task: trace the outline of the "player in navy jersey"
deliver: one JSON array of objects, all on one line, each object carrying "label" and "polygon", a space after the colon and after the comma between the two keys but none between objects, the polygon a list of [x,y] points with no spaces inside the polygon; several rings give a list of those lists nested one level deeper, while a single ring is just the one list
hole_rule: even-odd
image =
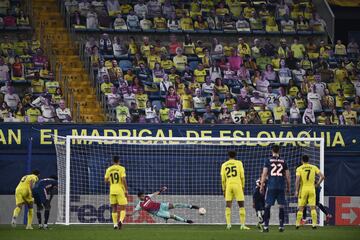
[{"label": "player in navy jersey", "polygon": [[253,208],[254,208],[259,221],[258,222],[257,227],[262,230],[263,228],[264,218],[265,202],[265,198],[264,194],[260,192],[260,190],[261,182],[259,178],[256,182],[256,186],[253,193]]},{"label": "player in navy jersey", "polygon": [[167,189],[166,187],[162,187],[160,190],[151,194],[147,195],[146,196],[144,192],[138,192],[138,197],[140,201],[135,208],[134,212],[130,214],[127,214],[127,216],[131,216],[135,214],[137,212],[141,210],[147,211],[149,213],[155,216],[162,218],[166,220],[171,219],[182,222],[190,224],[194,222],[192,220],[188,220],[174,214],[170,214],[169,210],[177,208],[199,209],[199,207],[194,205],[184,204],[179,203],[175,204],[174,204],[167,202],[159,202],[153,201],[154,196],[155,197]]},{"label": "player in navy jersey", "polygon": [[[57,188],[58,183],[57,180],[57,176],[51,176],[51,177],[43,179],[42,179],[36,183],[32,190],[35,204],[37,205],[37,216],[39,224],[39,228],[47,229],[49,225],[47,225],[50,213],[51,206],[50,203]],[[42,224],[42,218],[41,213],[43,209],[45,209],[44,214],[44,224]]]},{"label": "player in navy jersey", "polygon": [[277,144],[272,147],[272,158],[265,160],[262,174],[261,181],[260,192],[263,193],[265,192],[265,182],[267,178],[267,187],[265,195],[265,204],[264,223],[264,227],[263,232],[268,232],[269,230],[270,210],[277,200],[279,207],[279,231],[282,232],[284,231],[284,221],[285,215],[284,211],[285,201],[285,188],[288,194],[290,194],[290,174],[285,160],[279,156],[280,148]]}]

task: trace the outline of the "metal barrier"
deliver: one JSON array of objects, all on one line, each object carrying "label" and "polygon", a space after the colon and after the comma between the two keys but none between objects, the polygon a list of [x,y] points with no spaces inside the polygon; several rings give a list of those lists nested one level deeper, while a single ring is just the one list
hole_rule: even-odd
[{"label": "metal barrier", "polygon": [[334,43],[335,31],[335,16],[332,11],[329,5],[326,0],[315,0],[314,3],[316,7],[317,12],[326,23],[326,30],[328,34],[329,40],[330,38],[331,43]]}]

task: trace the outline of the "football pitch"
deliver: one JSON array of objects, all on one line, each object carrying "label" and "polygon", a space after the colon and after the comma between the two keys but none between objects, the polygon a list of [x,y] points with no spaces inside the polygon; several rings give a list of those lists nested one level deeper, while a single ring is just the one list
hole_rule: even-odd
[{"label": "football pitch", "polygon": [[316,230],[312,230],[310,226],[306,226],[298,230],[293,226],[287,226],[285,232],[279,233],[276,227],[271,228],[269,233],[261,233],[252,225],[251,230],[245,231],[241,231],[238,226],[233,226],[232,230],[225,230],[225,226],[219,225],[210,226],[192,225],[127,225],[121,230],[113,230],[111,225],[95,225],[69,226],[51,225],[51,229],[47,230],[26,230],[21,225],[14,229],[7,225],[0,225],[0,239],[7,240],[24,240],[28,239],[45,240],[84,240],[99,240],[108,239],[137,240],[232,240],[244,239],[249,240],[260,239],[279,240],[283,239],[290,240],[312,240],[310,239],[319,240],[323,239],[330,240],[351,240],[360,239],[360,227],[320,227]]}]

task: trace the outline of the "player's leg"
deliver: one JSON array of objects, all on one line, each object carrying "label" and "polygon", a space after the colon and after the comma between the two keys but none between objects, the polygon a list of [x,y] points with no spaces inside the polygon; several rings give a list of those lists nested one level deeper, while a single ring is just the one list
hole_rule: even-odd
[{"label": "player's leg", "polygon": [[118,195],[118,201],[120,214],[119,218],[120,217],[119,223],[119,227],[120,229],[125,219],[126,215],[126,205],[128,204],[127,199],[124,193]]},{"label": "player's leg", "polygon": [[241,188],[234,188],[233,190],[235,197],[235,198],[238,203],[239,209],[239,215],[241,227],[241,230],[248,230],[251,229],[245,226],[246,218],[246,213],[244,205],[244,196],[243,189]]},{"label": "player's leg", "polygon": [[231,229],[231,212],[232,202],[234,198],[234,193],[231,185],[227,187],[225,193],[226,208],[225,209],[225,215],[227,227],[228,230]]},{"label": "player's leg", "polygon": [[301,218],[300,224],[303,225],[306,223],[307,215],[307,209],[308,208],[304,207],[302,219]]},{"label": "player's leg", "polygon": [[301,220],[303,217],[303,211],[307,203],[307,191],[305,189],[301,189],[303,190],[299,193],[298,200],[298,210],[296,220],[296,228],[299,228],[301,221]]},{"label": "player's leg", "polygon": [[111,216],[112,216],[112,220],[114,225],[114,229],[118,229],[118,209],[117,196],[113,194],[112,193],[109,197],[111,207],[112,211]]},{"label": "player's leg", "polygon": [[11,225],[14,227],[16,227],[16,220],[20,213],[23,205],[24,205],[25,201],[24,200],[22,191],[17,189],[15,193],[16,206],[13,212],[13,216],[12,218]]},{"label": "player's leg", "polygon": [[27,224],[26,229],[28,230],[32,230],[33,228],[32,229],[33,213],[33,201],[29,201],[27,204],[28,209],[27,218]]},{"label": "player's leg", "polygon": [[169,209],[182,208],[197,209],[199,209],[199,207],[195,205],[188,204],[182,203],[177,203],[171,204],[173,203],[168,203],[169,205]]},{"label": "player's leg", "polygon": [[316,198],[315,189],[312,189],[308,191],[308,205],[309,205],[311,210],[312,226],[314,228],[316,228],[317,224],[317,220],[316,203]]},{"label": "player's leg", "polygon": [[42,215],[43,205],[36,201],[35,200],[36,204],[36,211],[37,209],[36,213],[38,221],[39,227],[39,228],[43,228],[42,221]]},{"label": "player's leg", "polygon": [[274,193],[273,195],[274,190],[268,189],[267,190],[265,194],[265,203],[264,220],[264,227],[263,232],[268,232],[269,230],[269,223],[271,211],[271,206],[273,206],[275,202]]},{"label": "player's leg", "polygon": [[284,231],[285,211],[285,207],[286,203],[285,196],[285,191],[283,190],[279,190],[276,197],[279,205],[279,231],[282,232]]},{"label": "player's leg", "polygon": [[177,215],[171,214],[169,214],[169,218],[174,220],[177,221],[191,224],[194,222],[192,220],[188,220],[184,218]]},{"label": "player's leg", "polygon": [[50,214],[51,205],[50,204],[50,200],[45,200],[45,205],[44,203],[45,208],[44,215],[44,229],[46,229],[49,227],[47,226]]},{"label": "player's leg", "polygon": [[318,188],[316,190],[316,205],[326,216],[326,223],[328,223],[332,217],[332,216],[329,212],[328,208],[321,203],[320,202],[320,192],[321,190],[322,189]]}]

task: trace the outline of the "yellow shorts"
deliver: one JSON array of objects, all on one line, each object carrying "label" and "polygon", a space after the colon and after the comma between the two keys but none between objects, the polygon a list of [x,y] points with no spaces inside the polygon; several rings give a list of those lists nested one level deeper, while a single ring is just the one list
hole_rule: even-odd
[{"label": "yellow shorts", "polygon": [[303,188],[300,192],[298,199],[298,205],[299,207],[303,207],[307,205],[310,206],[316,206],[316,197],[315,188]]},{"label": "yellow shorts", "polygon": [[27,189],[16,189],[15,195],[16,205],[23,204],[25,203],[30,204],[34,202],[34,200],[29,190]]},{"label": "yellow shorts", "polygon": [[122,193],[114,194],[110,194],[110,204],[113,205],[115,204],[120,205],[127,205],[128,202],[124,192],[120,192]]},{"label": "yellow shorts", "polygon": [[226,185],[225,197],[225,201],[233,201],[235,199],[237,201],[244,201],[244,194],[243,190],[241,186],[236,184],[231,184],[227,186]]}]

